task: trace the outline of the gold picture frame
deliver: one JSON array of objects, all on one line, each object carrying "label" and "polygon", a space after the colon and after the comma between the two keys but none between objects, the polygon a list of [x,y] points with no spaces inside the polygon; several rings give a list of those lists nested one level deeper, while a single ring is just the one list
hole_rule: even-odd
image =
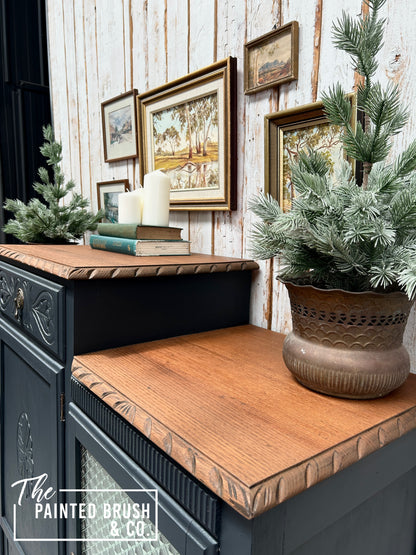
[{"label": "gold picture frame", "polygon": [[165,172],[171,179],[170,206],[171,210],[234,210],[236,206],[236,58],[229,57],[205,68],[137,96],[137,106],[139,137],[139,158],[142,183],[145,174],[158,169]]},{"label": "gold picture frame", "polygon": [[111,162],[133,158],[137,157],[138,152],[137,143],[137,127],[136,102],[137,90],[135,89],[101,103],[102,125],[103,135],[104,157],[106,162]]},{"label": "gold picture frame", "polygon": [[118,194],[130,191],[128,179],[122,179],[120,180],[114,180],[99,182],[97,182],[97,201],[98,209],[104,209],[104,217],[102,218],[102,222],[107,223],[118,223]]},{"label": "gold picture frame", "polygon": [[[296,157],[296,153],[309,147],[320,150],[328,159],[334,169],[341,159],[345,158],[341,137],[341,127],[330,124],[325,115],[322,102],[317,102],[270,114],[265,116],[265,191],[278,201],[284,211],[289,211],[294,192],[291,185],[289,165]],[[348,94],[352,107],[352,115],[351,126],[355,129],[357,118],[361,117],[357,109],[356,94]],[[350,160],[353,171],[359,181],[361,177],[360,169],[354,160]]]},{"label": "gold picture frame", "polygon": [[299,27],[297,21],[293,21],[249,42],[244,45],[244,86],[245,94],[252,94],[268,88],[292,81],[298,78],[299,36]]}]

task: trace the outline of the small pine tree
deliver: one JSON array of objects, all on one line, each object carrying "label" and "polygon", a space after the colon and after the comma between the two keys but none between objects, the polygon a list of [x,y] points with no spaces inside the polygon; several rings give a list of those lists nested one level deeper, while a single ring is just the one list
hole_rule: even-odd
[{"label": "small pine tree", "polygon": [[65,184],[65,178],[60,166],[62,159],[62,144],[55,141],[52,126],[43,127],[44,144],[39,148],[53,172],[53,184],[48,171],[45,167],[38,168],[38,173],[40,180],[33,185],[36,192],[44,199],[45,203],[36,198],[32,199],[26,204],[19,200],[7,199],[4,205],[5,209],[14,213],[15,219],[9,220],[7,224],[3,227],[3,231],[13,235],[23,242],[48,243],[67,243],[80,239],[85,231],[89,230],[93,231],[103,216],[101,210],[95,215],[87,210],[89,201],[74,191],[70,202],[65,205],[60,201],[75,188],[75,183],[71,180]]},{"label": "small pine tree", "polygon": [[407,120],[407,111],[401,108],[397,85],[389,85],[385,88],[373,80],[378,66],[376,57],[382,46],[385,20],[379,18],[379,11],[387,0],[368,0],[369,14],[354,20],[344,12],[333,28],[334,45],[350,55],[354,68],[364,79],[357,91],[357,105],[364,115],[364,125],[358,122],[355,129],[351,126],[351,105],[340,85],[335,85],[323,97],[324,109],[330,122],[342,126],[343,149],[348,156],[362,163],[364,172],[362,186],[358,186],[347,161],[338,176],[331,176],[326,160],[317,152],[309,151],[301,153],[297,162],[291,167],[292,179],[296,194],[290,211],[283,213],[277,201],[266,195],[260,195],[251,202],[250,209],[263,220],[255,224],[253,236],[253,253],[258,259],[279,255],[283,268],[278,277],[312,284],[324,288],[341,288],[351,291],[375,290],[379,291],[402,290],[412,299],[416,296],[416,158],[416,140],[391,165],[385,162],[391,147],[391,138],[401,131]]}]

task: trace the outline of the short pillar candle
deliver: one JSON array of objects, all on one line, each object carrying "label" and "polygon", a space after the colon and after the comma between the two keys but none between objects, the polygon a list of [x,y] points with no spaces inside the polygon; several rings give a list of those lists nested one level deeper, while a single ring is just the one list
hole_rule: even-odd
[{"label": "short pillar candle", "polygon": [[142,221],[143,225],[165,226],[169,226],[170,185],[170,178],[160,170],[156,170],[144,176],[144,188],[143,211],[143,216]]},{"label": "short pillar candle", "polygon": [[143,201],[144,191],[142,187],[131,192],[120,193],[118,197],[118,223],[135,224],[140,225],[142,222]]}]

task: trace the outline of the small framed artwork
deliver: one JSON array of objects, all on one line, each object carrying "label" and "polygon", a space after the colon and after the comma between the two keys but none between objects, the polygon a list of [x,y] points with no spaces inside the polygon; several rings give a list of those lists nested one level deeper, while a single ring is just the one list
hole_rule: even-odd
[{"label": "small framed artwork", "polygon": [[137,90],[134,89],[128,92],[106,101],[101,104],[103,135],[104,153],[105,161],[110,162],[137,157],[137,145],[136,102]]},{"label": "small framed artwork", "polygon": [[[332,172],[336,173],[337,168],[345,157],[341,136],[342,128],[329,122],[324,113],[323,104],[319,102],[314,103],[267,115],[265,119],[265,191],[278,200],[280,205],[284,211],[289,210],[295,194],[291,181],[290,164],[296,161],[299,153],[309,147],[322,153],[327,160]],[[356,94],[347,95],[352,103],[352,118],[351,124],[354,129],[359,116],[357,111]],[[352,168],[358,179],[359,168],[355,168],[355,161],[351,160]]]},{"label": "small framed artwork", "polygon": [[127,179],[120,180],[116,180],[100,182],[97,183],[97,189],[98,209],[104,209],[104,218],[101,220],[106,223],[118,223],[118,198],[119,194],[129,191],[129,183]]},{"label": "small framed artwork", "polygon": [[155,170],[161,170],[169,176],[171,181],[170,208],[174,210],[234,210],[236,205],[236,58],[229,57],[208,67],[140,95],[137,97],[139,128],[139,156],[142,182],[145,174]]},{"label": "small framed artwork", "polygon": [[245,94],[250,94],[294,80],[298,78],[298,54],[299,50],[298,41],[298,22],[293,21],[245,44],[244,49],[244,84]]}]

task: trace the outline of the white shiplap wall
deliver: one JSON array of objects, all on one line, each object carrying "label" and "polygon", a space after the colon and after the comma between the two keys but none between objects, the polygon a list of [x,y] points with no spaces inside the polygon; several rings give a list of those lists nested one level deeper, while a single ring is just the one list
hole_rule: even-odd
[{"label": "white shiplap wall", "polygon": [[[192,241],[194,251],[250,258],[250,231],[253,218],[247,208],[249,198],[264,188],[264,116],[268,113],[312,102],[319,98],[321,92],[337,80],[348,90],[352,90],[356,79],[346,56],[332,46],[331,25],[343,9],[357,15],[362,9],[361,0],[47,0],[47,9],[53,118],[56,135],[63,143],[64,169],[66,176],[74,178],[81,193],[90,198],[93,209],[97,208],[96,182],[104,180],[128,178],[133,189],[139,185],[138,159],[108,164],[103,159],[100,106],[103,101],[136,87],[140,93],[232,55],[238,59],[238,137],[237,141],[238,163],[238,209],[233,213],[211,212],[172,212],[171,223],[184,228],[184,236]],[[299,60],[299,79],[295,82],[248,96],[243,93],[243,44],[291,20],[298,20],[300,31]],[[389,22],[377,77],[383,82],[391,79],[400,85],[405,102],[410,106],[416,106],[416,37],[413,26],[416,16],[415,0],[388,0],[383,12]],[[278,263],[274,261],[260,261],[260,268],[253,280],[251,323],[286,333],[290,330],[289,304],[285,290],[274,278]],[[406,335],[406,343],[412,357],[412,368],[416,371],[416,319],[412,313]],[[401,149],[416,135],[416,114],[413,109],[408,127],[395,144],[394,151]]]}]

